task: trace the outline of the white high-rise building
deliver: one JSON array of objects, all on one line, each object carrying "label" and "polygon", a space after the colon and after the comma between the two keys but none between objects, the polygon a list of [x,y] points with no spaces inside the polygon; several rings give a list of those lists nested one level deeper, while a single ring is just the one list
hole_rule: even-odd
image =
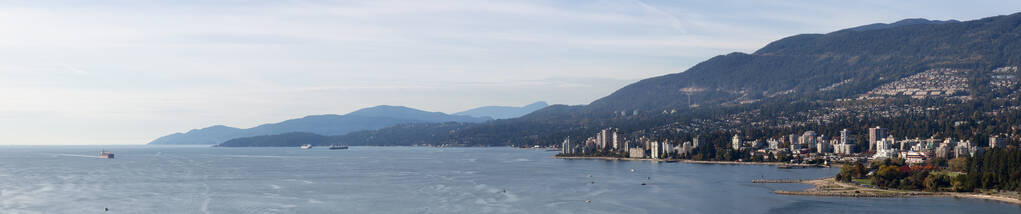
[{"label": "white high-rise building", "polygon": [[622,143],[618,135],[618,132],[615,128],[612,132],[612,141],[613,149],[616,151],[626,151],[626,147],[620,144]]},{"label": "white high-rise building", "polygon": [[608,148],[608,131],[607,129],[602,129],[598,134],[597,132],[596,141],[599,150],[603,150],[607,148]]},{"label": "white high-rise building", "polygon": [[655,141],[652,141],[648,144],[650,144],[650,154],[649,154],[652,159],[659,159],[660,157],[660,143]]},{"label": "white high-rise building", "polygon": [[868,141],[869,147],[869,152],[873,152],[877,150],[877,146],[876,145],[879,140],[885,136],[887,136],[887,129],[878,126],[873,128],[869,128],[868,133],[869,131],[869,143]]},{"label": "white high-rise building", "polygon": [[735,150],[740,150],[742,146],[742,144],[740,136],[737,134],[735,134],[732,139],[732,148]]},{"label": "white high-rise building", "polygon": [[873,156],[873,159],[881,159],[897,157],[898,150],[892,146],[896,143],[896,142],[892,136],[885,139],[881,139],[876,142],[876,152]]},{"label": "white high-rise building", "polygon": [[564,154],[573,154],[574,145],[571,144],[570,137],[568,137],[562,142],[561,149],[561,153]]},{"label": "white high-rise building", "polygon": [[964,141],[959,141],[954,149],[955,157],[974,157],[975,153],[979,149],[971,143],[969,139]]},{"label": "white high-rise building", "polygon": [[851,144],[850,139],[850,131],[847,129],[843,129],[840,133],[840,144]]}]

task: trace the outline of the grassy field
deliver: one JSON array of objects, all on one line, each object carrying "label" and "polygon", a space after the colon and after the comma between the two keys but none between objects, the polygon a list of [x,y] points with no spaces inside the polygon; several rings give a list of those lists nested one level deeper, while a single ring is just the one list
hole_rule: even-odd
[{"label": "grassy field", "polygon": [[947,170],[941,170],[939,171],[934,171],[930,173],[933,174],[939,174],[946,175],[951,177],[955,177],[959,175],[966,174],[962,172],[951,171]]},{"label": "grassy field", "polygon": [[852,179],[853,184],[854,183],[868,185],[872,185],[871,179]]}]

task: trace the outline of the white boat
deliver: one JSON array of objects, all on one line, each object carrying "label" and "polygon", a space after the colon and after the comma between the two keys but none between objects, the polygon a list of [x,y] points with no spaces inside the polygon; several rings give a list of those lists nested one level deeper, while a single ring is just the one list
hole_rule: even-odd
[{"label": "white boat", "polygon": [[313,146],[310,144],[305,144],[299,147],[302,149],[305,149],[306,150],[311,148]]},{"label": "white boat", "polygon": [[114,154],[111,152],[103,150],[104,151],[101,151],[98,157],[98,158],[105,159],[112,159],[114,158]]}]

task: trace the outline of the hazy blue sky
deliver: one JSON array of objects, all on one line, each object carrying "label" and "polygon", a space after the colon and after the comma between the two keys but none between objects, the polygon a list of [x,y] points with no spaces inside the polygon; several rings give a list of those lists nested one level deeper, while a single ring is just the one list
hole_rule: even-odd
[{"label": "hazy blue sky", "polygon": [[172,1],[0,1],[0,144],[141,144],[166,134],[219,124],[244,128],[312,114],[342,114],[356,109],[382,104],[403,105],[430,111],[455,112],[482,105],[522,105],[540,100],[562,104],[586,104],[638,79],[679,72],[710,57],[731,52],[751,52],[773,40],[800,33],[823,33],[853,26],[911,18],[968,20],[1018,12],[1021,1],[983,2],[959,1],[694,1],[371,1]]}]

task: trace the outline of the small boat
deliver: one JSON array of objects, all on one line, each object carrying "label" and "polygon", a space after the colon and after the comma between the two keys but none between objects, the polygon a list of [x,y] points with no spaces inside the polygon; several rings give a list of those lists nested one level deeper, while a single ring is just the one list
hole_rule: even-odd
[{"label": "small boat", "polygon": [[330,150],[347,149],[348,149],[348,146],[339,145],[331,144],[329,148]]},{"label": "small boat", "polygon": [[305,145],[300,146],[300,148],[306,150],[311,148],[313,146],[310,144],[303,144]]},{"label": "small boat", "polygon": [[111,152],[103,150],[103,151],[100,152],[98,158],[105,159],[112,159],[114,158],[114,154]]}]

